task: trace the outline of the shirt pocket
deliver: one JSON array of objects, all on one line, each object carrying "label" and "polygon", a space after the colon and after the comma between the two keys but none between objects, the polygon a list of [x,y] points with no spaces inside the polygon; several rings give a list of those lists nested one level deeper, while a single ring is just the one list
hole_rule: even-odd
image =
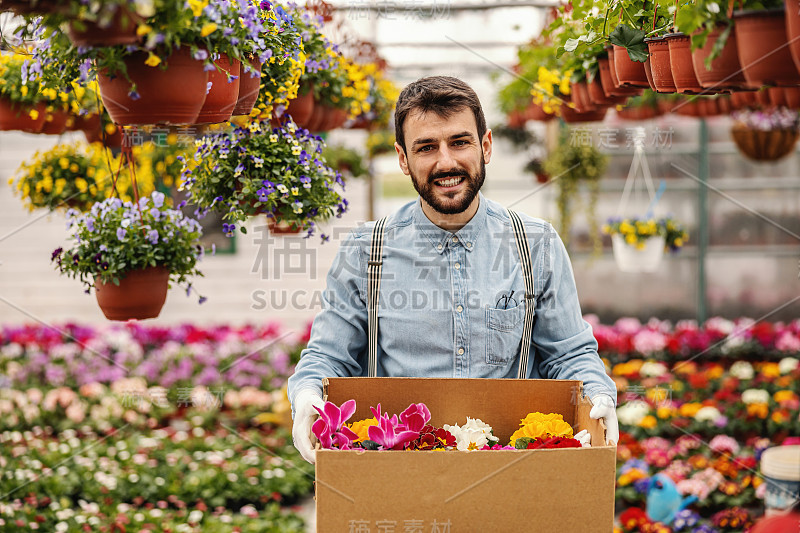
[{"label": "shirt pocket", "polygon": [[490,365],[507,366],[514,362],[518,356],[524,327],[525,309],[525,301],[519,305],[510,309],[486,308],[486,363]]}]

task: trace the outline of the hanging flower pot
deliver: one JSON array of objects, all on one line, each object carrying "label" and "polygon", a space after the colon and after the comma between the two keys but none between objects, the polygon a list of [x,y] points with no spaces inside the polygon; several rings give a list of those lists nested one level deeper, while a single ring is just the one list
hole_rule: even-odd
[{"label": "hanging flower pot", "polygon": [[654,118],[661,114],[657,107],[640,105],[639,106],[623,108],[617,112],[619,117],[625,120],[646,120]]},{"label": "hanging flower pot", "polygon": [[553,119],[555,117],[553,115],[544,111],[541,105],[531,102],[526,109],[524,113],[525,120],[532,120],[545,122]]},{"label": "hanging flower pot", "polygon": [[641,94],[641,90],[635,87],[623,85],[617,76],[616,71],[616,59],[617,55],[615,52],[613,47],[607,47],[609,66],[609,73],[611,77],[613,85],[616,95],[637,96]]},{"label": "hanging flower pot", "polygon": [[96,296],[98,304],[106,318],[110,320],[124,321],[132,319],[140,320],[158,317],[166,299],[170,272],[164,267],[158,266],[128,272],[120,280],[119,286],[112,283],[105,283],[99,279],[95,281]]},{"label": "hanging flower pot", "polygon": [[[30,133],[38,133],[41,129],[46,118],[45,103],[40,103],[33,107],[12,102],[6,98],[0,97],[0,130],[5,131],[10,131],[17,130]],[[32,118],[32,114],[37,118]]]},{"label": "hanging flower pot", "polygon": [[650,58],[645,61],[645,71],[648,84],[651,90],[656,91],[656,87],[653,80]]},{"label": "hanging flower pot", "polygon": [[743,10],[734,13],[737,49],[744,76],[749,86],[758,87],[765,85],[794,86],[800,84],[800,76],[792,58],[787,38],[784,8],[768,10]]},{"label": "hanging flower pot", "polygon": [[677,31],[676,33],[668,34],[665,38],[668,45],[671,71],[674,84],[677,92],[685,94],[698,94],[703,92],[703,88],[700,84],[696,77],[692,58],[690,37]]},{"label": "hanging flower pot", "polygon": [[731,132],[732,137],[739,150],[747,157],[756,161],[776,161],[793,152],[798,139],[798,132],[790,129],[760,130],[742,125],[737,123],[732,127]]},{"label": "hanging flower pot", "polygon": [[290,100],[285,112],[288,113],[299,127],[306,127],[311,119],[315,105],[313,87],[308,86],[306,94],[301,94],[302,88],[298,93],[297,98]]},{"label": "hanging flower pot", "polygon": [[195,122],[206,99],[207,84],[209,77],[201,60],[194,59],[188,47],[183,47],[173,52],[164,62],[165,68],[147,66],[145,62],[149,55],[139,52],[133,54],[125,60],[128,75],[132,82],[136,84],[136,94],[131,95],[131,83],[120,73],[113,77],[102,71],[98,73],[98,82],[103,103],[114,122],[120,125],[173,124],[191,124]]},{"label": "hanging flower pot", "polygon": [[238,100],[240,84],[241,62],[237,59],[233,59],[223,54],[213,62],[218,67],[208,72],[208,82],[210,86],[203,105],[194,124],[211,124],[229,121]]},{"label": "hanging flower pot", "polygon": [[268,216],[267,221],[268,228],[271,234],[279,235],[298,234],[301,232],[301,228],[295,223],[278,220],[276,222],[275,218]]},{"label": "hanging flower pot", "polygon": [[648,88],[649,84],[647,78],[644,63],[631,60],[626,48],[618,45],[613,45],[613,53],[616,76],[622,86],[631,87]]},{"label": "hanging flower pot", "polygon": [[644,40],[648,46],[650,63],[653,81],[657,92],[664,93],[672,93],[676,92],[676,87],[674,82],[670,60],[669,45],[664,38],[649,38]]},{"label": "hanging flower pot", "polygon": [[760,90],[754,92],[756,103],[759,107],[767,108],[772,105],[769,92],[766,87],[765,87]]},{"label": "hanging flower pot", "polygon": [[616,264],[620,271],[628,273],[649,272],[655,271],[658,267],[663,259],[666,241],[665,237],[661,235],[657,235],[646,239],[641,247],[631,245],[626,243],[624,238],[620,233],[611,235],[613,253]]},{"label": "hanging flower pot", "polygon": [[[341,127],[345,122],[347,118],[347,113],[345,110],[333,107],[327,108],[326,119],[319,127],[321,131],[330,131]],[[524,117],[523,119],[523,126],[524,124]]]},{"label": "hanging flower pot", "polygon": [[580,112],[570,107],[564,102],[559,109],[561,113],[561,118],[567,123],[595,122],[603,120],[607,111],[607,107],[600,108],[594,111],[584,112]]},{"label": "hanging flower pot", "polygon": [[600,57],[598,60],[599,74],[602,88],[606,98],[610,99],[617,97],[626,98],[637,94],[635,89],[627,88],[619,88],[615,85],[612,73],[612,66],[609,57]]},{"label": "hanging flower pot", "polygon": [[800,72],[800,8],[796,0],[784,0],[785,6],[785,13],[786,29],[790,51],[796,68]]},{"label": "hanging flower pot", "polygon": [[696,77],[702,87],[717,89],[737,89],[746,85],[746,81],[742,72],[737,49],[735,31],[730,31],[726,42],[718,56],[712,60],[710,70],[706,66],[706,60],[711,54],[721,34],[726,29],[726,25],[717,25],[708,36],[704,46],[692,52],[692,61]]},{"label": "hanging flower pot", "polygon": [[783,90],[786,101],[786,106],[790,108],[795,110],[800,109],[800,87],[784,87]]},{"label": "hanging flower pot", "polygon": [[734,91],[731,95],[732,106],[734,110],[743,109],[749,107],[755,107],[759,104],[756,91]]},{"label": "hanging flower pot", "polygon": [[137,44],[141,39],[137,34],[137,28],[142,19],[135,13],[124,6],[120,5],[107,25],[103,26],[94,21],[80,20],[73,20],[68,24],[67,33],[72,43],[76,46],[108,46]]},{"label": "hanging flower pot", "polygon": [[70,116],[65,110],[55,110],[49,113],[46,113],[46,117],[41,129],[38,133],[50,135],[61,135],[66,131],[67,123]]},{"label": "hanging flower pot", "polygon": [[787,105],[785,93],[783,87],[770,87],[766,89],[768,96],[770,105],[777,107],[780,106],[785,106]]},{"label": "hanging flower pot", "polygon": [[251,71],[246,72],[243,64],[241,67],[239,82],[239,92],[237,102],[232,112],[232,116],[249,115],[256,103],[260,90],[261,78],[260,74],[261,70],[261,66],[257,60],[249,63]]},{"label": "hanging flower pot", "polygon": [[587,93],[589,100],[595,105],[599,107],[604,106],[609,106],[623,103],[628,97],[615,97],[613,96],[607,97],[605,93],[604,88],[599,71],[591,82],[590,82],[587,74]]}]

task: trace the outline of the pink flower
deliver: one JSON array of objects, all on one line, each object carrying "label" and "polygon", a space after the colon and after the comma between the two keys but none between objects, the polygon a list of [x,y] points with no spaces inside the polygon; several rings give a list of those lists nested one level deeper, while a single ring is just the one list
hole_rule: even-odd
[{"label": "pink flower", "polygon": [[345,450],[350,449],[353,441],[359,438],[354,432],[344,425],[349,418],[354,414],[356,407],[355,400],[348,400],[339,407],[330,402],[326,402],[322,410],[316,407],[315,408],[321,416],[312,426],[312,431],[319,440],[322,447],[326,449],[338,448]]},{"label": "pink flower", "polygon": [[427,424],[431,417],[430,411],[424,403],[420,403],[416,404],[412,404],[400,414],[399,419],[406,429],[417,433],[421,432],[422,428]]},{"label": "pink flower", "polygon": [[649,355],[662,351],[666,348],[668,339],[667,336],[660,332],[647,329],[642,329],[633,336],[632,343],[635,350],[644,355]]},{"label": "pink flower", "polygon": [[637,333],[642,327],[641,323],[638,319],[630,317],[619,318],[615,323],[614,326],[619,332],[624,334],[633,335]]},{"label": "pink flower", "polygon": [[383,450],[402,450],[409,442],[413,441],[419,437],[420,431],[415,431],[407,430],[405,426],[398,422],[397,414],[390,417],[386,414],[382,414],[380,403],[376,408],[371,409],[379,425],[369,427],[368,432],[369,439],[377,443]]},{"label": "pink flower", "polygon": [[787,352],[796,352],[800,351],[800,338],[788,330],[784,330],[779,335],[775,343],[775,348],[780,351]]},{"label": "pink flower", "polygon": [[738,442],[732,437],[725,435],[717,435],[709,441],[709,446],[712,451],[719,453],[728,453],[732,455],[736,455],[740,449]]}]

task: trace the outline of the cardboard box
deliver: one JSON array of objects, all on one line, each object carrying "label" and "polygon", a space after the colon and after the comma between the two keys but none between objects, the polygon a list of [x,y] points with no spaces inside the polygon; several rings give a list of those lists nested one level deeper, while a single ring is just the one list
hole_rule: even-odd
[{"label": "cardboard box", "polygon": [[613,529],[616,448],[605,444],[605,428],[600,421],[589,418],[591,403],[582,396],[582,382],[566,380],[387,378],[333,378],[324,380],[325,398],[339,405],[350,398],[356,400],[357,410],[350,422],[373,417],[369,408],[381,403],[383,413],[398,414],[412,403],[425,403],[431,411],[433,425],[464,424],[467,416],[480,419],[492,426],[500,444],[506,444],[522,418],[533,411],[560,413],[576,432],[586,428],[592,436],[592,448],[486,451],[364,451],[318,450],[316,454],[316,498],[317,532],[393,533],[550,531],[555,532],[608,533]]}]

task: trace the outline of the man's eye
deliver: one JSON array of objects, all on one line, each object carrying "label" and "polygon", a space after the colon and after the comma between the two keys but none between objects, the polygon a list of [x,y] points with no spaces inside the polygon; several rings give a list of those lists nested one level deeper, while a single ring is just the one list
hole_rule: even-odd
[{"label": "man's eye", "polygon": [[418,149],[418,152],[424,152],[429,151],[433,148],[429,145],[425,146],[424,146]]},{"label": "man's eye", "polygon": [[453,143],[456,145],[464,145],[469,144],[468,141],[464,140],[457,140]]}]

